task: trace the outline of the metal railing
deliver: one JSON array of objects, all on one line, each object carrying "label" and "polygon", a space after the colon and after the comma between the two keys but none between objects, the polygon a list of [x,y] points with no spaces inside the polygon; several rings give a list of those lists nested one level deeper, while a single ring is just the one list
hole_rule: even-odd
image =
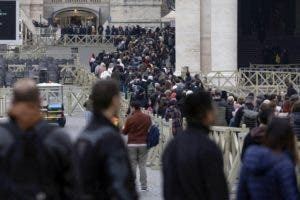
[{"label": "metal railing", "polygon": [[[226,175],[229,184],[232,189],[237,181],[241,160],[240,162],[241,157],[242,149],[244,138],[249,131],[249,129],[244,126],[242,128],[220,127],[215,126],[211,128],[209,137],[218,145],[222,152],[224,160],[224,171]],[[168,121],[158,116],[146,111],[142,111],[151,116],[153,124],[157,125],[160,131],[160,140],[158,145],[150,150],[149,152],[147,164],[149,166],[153,169],[160,169],[161,165],[162,155],[165,148],[169,142],[173,138],[172,131],[172,120]],[[121,105],[121,110],[120,120],[123,124],[126,119],[126,114],[129,102],[123,98]],[[184,118],[184,129],[186,126],[186,122]]]},{"label": "metal railing", "polygon": [[[64,86],[63,95],[63,100],[66,115],[70,116],[74,115],[79,114],[85,111],[84,104],[87,99],[88,99],[90,92],[90,87],[69,86]],[[8,110],[11,102],[12,92],[12,88],[1,88],[0,91],[0,117],[5,117]]]},{"label": "metal railing", "polygon": [[206,73],[207,74],[202,73],[201,76],[204,84],[208,87],[213,88],[217,88],[225,90],[238,96],[245,96],[252,92],[257,95],[262,93],[267,94],[279,94],[286,91],[286,86],[285,81],[288,80],[295,86],[300,85],[300,72],[291,72],[269,71],[262,71],[247,69],[242,69],[238,71],[221,71]]},{"label": "metal railing", "polygon": [[[100,44],[115,44],[116,40],[118,40],[122,39],[127,36],[123,35],[111,35],[107,36],[103,35],[73,35],[63,34],[64,35],[53,34],[45,35],[47,34],[43,35],[33,35],[32,38],[27,40],[26,42],[31,45],[46,46],[79,46],[77,45],[84,46],[96,46]],[[135,36],[130,36],[133,37]]]}]

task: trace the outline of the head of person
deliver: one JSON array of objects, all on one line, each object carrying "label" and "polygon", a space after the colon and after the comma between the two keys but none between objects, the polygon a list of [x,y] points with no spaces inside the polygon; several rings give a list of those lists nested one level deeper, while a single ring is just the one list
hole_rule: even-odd
[{"label": "head of person", "polygon": [[227,99],[227,101],[228,103],[233,105],[234,103],[234,97],[233,96],[229,96]]},{"label": "head of person", "polygon": [[254,96],[250,95],[246,97],[245,100],[245,104],[250,104],[254,105]]},{"label": "head of person", "polygon": [[106,117],[110,119],[118,113],[120,106],[120,96],[118,84],[113,80],[98,80],[94,85],[92,89],[91,99],[93,103],[93,108],[94,114],[99,115],[97,114],[102,114]]},{"label": "head of person", "polygon": [[131,111],[134,112],[142,110],[141,109],[141,104],[137,101],[133,101],[130,105]]},{"label": "head of person", "polygon": [[209,127],[210,126],[214,123],[215,119],[215,111],[212,98],[210,94],[210,93],[204,91],[201,91],[187,95],[186,99],[185,100],[185,113],[188,125],[199,124],[205,127]]},{"label": "head of person", "polygon": [[260,107],[259,113],[258,115],[258,119],[261,125],[267,125],[269,122],[274,116],[274,110],[272,106],[270,104],[262,103]]},{"label": "head of person", "polygon": [[295,136],[292,128],[290,124],[289,120],[282,118],[273,118],[268,125],[265,138],[265,142],[264,143],[267,147],[276,152],[286,152],[290,155],[291,155],[293,161],[296,163],[298,162],[298,157],[296,149],[295,138]]},{"label": "head of person", "polygon": [[36,84],[33,80],[29,79],[22,79],[15,83],[13,90],[12,104],[10,109],[9,110],[8,115],[9,115],[11,119],[15,120],[18,124],[23,130],[26,130],[31,128],[42,119],[40,112],[40,105],[41,105],[39,89],[38,89]]},{"label": "head of person", "polygon": [[222,99],[227,100],[228,96],[227,91],[221,91],[221,97]]}]

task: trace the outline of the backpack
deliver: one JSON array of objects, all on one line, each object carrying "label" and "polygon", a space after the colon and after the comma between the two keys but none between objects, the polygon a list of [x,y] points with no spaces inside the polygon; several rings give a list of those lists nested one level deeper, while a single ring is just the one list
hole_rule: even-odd
[{"label": "backpack", "polygon": [[9,192],[2,194],[8,199],[36,200],[55,199],[60,199],[59,192],[56,187],[57,185],[54,180],[55,176],[55,163],[52,162],[46,148],[43,143],[50,133],[54,131],[55,127],[48,125],[43,127],[43,133],[21,134],[17,128],[10,122],[0,126],[7,130],[12,135],[14,140],[10,146],[9,146],[3,159],[4,165],[5,178],[4,183],[6,181]]},{"label": "backpack", "polygon": [[113,132],[116,132],[112,128],[107,126],[100,129],[94,131],[84,132],[79,136],[75,145],[76,153],[76,162],[79,166],[79,178],[81,185],[82,193],[85,197],[89,197],[100,196],[102,191],[99,190],[99,185],[97,177],[97,170],[97,160],[100,159],[95,156],[100,154],[99,153],[95,147],[98,141],[106,134]]},{"label": "backpack", "polygon": [[151,125],[151,126],[148,133],[147,140],[147,148],[150,149],[158,145],[159,144],[160,132],[158,126],[154,125]]},{"label": "backpack", "polygon": [[241,121],[241,125],[245,124],[246,126],[247,127],[251,129],[252,128],[256,127],[257,125],[258,112],[255,111],[250,109],[246,106],[245,106],[243,110],[243,116]]}]

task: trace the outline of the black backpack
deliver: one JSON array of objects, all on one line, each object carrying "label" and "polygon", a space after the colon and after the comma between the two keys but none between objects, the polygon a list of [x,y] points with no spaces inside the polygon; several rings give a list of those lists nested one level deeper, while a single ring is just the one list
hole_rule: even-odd
[{"label": "black backpack", "polygon": [[0,198],[22,200],[40,200],[59,199],[59,193],[56,188],[56,185],[54,181],[55,177],[55,163],[51,162],[51,159],[43,142],[55,128],[47,124],[47,125],[43,127],[43,133],[37,133],[35,132],[22,134],[13,123],[7,123],[0,126],[8,131],[13,137],[14,141],[8,148],[2,162],[4,176],[3,178],[6,185],[5,191],[0,191]]},{"label": "black backpack", "polygon": [[258,111],[257,113],[256,111],[251,109],[246,106],[244,106],[243,114],[241,122],[241,127],[244,123],[246,126],[246,127],[251,129],[257,126],[258,115]]}]

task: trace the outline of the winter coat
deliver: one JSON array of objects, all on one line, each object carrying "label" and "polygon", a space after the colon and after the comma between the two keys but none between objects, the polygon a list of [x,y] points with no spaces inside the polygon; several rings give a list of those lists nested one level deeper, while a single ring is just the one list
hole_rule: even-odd
[{"label": "winter coat", "polygon": [[238,190],[237,200],[299,200],[299,193],[297,188],[297,184],[295,170],[295,166],[293,162],[289,156],[285,153],[275,153],[266,147],[254,146],[248,149],[245,155],[244,159],[244,163],[241,170],[240,179],[239,183]]},{"label": "winter coat", "polygon": [[[19,200],[28,199],[30,194],[32,187],[37,186],[39,187],[49,200],[72,200],[77,198],[77,183],[72,154],[72,146],[70,138],[60,129],[52,128],[46,121],[41,121],[30,130],[25,132],[20,129],[15,120],[12,119],[7,123],[9,128],[0,127],[0,199],[10,199]],[[11,152],[17,149],[17,145],[20,151],[17,156]],[[25,140],[30,140],[30,147],[24,144]],[[43,138],[40,143],[37,139],[38,137]],[[15,171],[12,169],[16,169],[21,166],[19,171]],[[33,176],[33,174],[38,174],[39,178]],[[29,160],[22,160],[25,156]],[[11,162],[6,162],[8,158]],[[36,147],[40,148],[36,151]],[[24,148],[23,151],[19,148]],[[21,146],[22,142],[24,146]],[[19,140],[16,139],[17,136]]]},{"label": "winter coat", "polygon": [[94,144],[90,150],[86,151],[82,160],[78,160],[78,170],[80,176],[82,199],[90,199],[92,200],[97,199],[108,200],[112,199],[127,200],[137,200],[137,195],[133,175],[131,169],[126,147],[119,131],[111,122],[101,114],[93,115],[93,119],[79,137],[76,143],[76,149],[77,155],[82,155],[83,149],[82,139],[88,137],[95,138]]},{"label": "winter coat", "polygon": [[164,199],[169,200],[225,200],[229,198],[227,185],[223,169],[223,160],[221,151],[213,141],[209,139],[208,134],[209,133],[208,129],[198,124],[190,124],[187,130],[173,139],[168,145],[163,155]]}]

